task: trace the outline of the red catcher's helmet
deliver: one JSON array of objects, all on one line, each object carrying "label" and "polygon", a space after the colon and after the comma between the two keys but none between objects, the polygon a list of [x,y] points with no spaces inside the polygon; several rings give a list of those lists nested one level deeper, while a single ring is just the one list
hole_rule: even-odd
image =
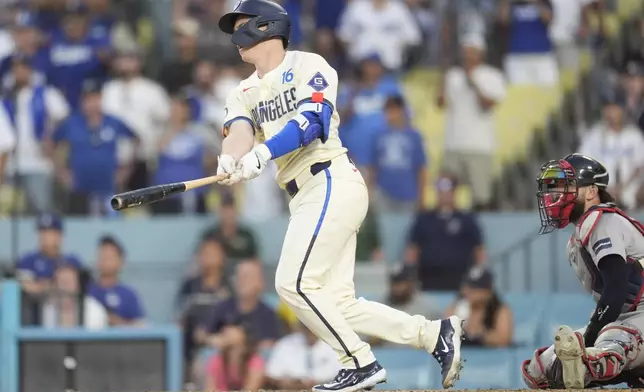
[{"label": "red catcher's helmet", "polygon": [[602,164],[593,158],[579,154],[571,154],[560,160],[553,160],[546,163],[542,166],[537,181],[537,197],[541,222],[541,228],[539,234],[545,234],[566,227],[571,221],[571,217],[578,194],[578,188],[594,185],[601,189],[605,189],[608,185],[609,177],[608,172]]}]

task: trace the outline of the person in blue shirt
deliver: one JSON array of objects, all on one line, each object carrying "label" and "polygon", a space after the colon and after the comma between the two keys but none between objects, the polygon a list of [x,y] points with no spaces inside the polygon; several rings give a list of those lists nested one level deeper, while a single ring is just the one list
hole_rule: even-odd
[{"label": "person in blue shirt", "polygon": [[510,83],[526,85],[532,84],[548,86],[554,86],[559,82],[558,66],[550,37],[549,26],[553,18],[553,8],[550,0],[502,0],[500,10],[500,22],[508,27],[509,42],[504,66]]},{"label": "person in blue shirt", "polygon": [[123,267],[125,254],[124,250],[120,243],[114,238],[110,236],[104,236],[99,241],[97,261],[98,276],[96,280],[88,286],[88,294],[97,300],[107,309],[111,326],[134,325],[142,325],[145,316],[143,308],[139,297],[136,291],[130,287],[120,282],[119,274]]},{"label": "person in blue shirt", "polygon": [[48,50],[43,46],[44,40],[42,33],[38,27],[33,13],[26,11],[21,11],[16,16],[11,32],[15,47],[13,53],[0,61],[0,79],[4,88],[12,88],[15,82],[11,76],[12,65],[16,57],[28,57],[33,68],[33,73],[34,83],[41,84],[45,83],[49,67],[49,63]]},{"label": "person in blue shirt", "polygon": [[455,191],[457,186],[456,178],[449,174],[441,174],[436,183],[436,188],[438,195],[438,203],[435,209],[418,212],[409,234],[408,244],[404,255],[406,263],[417,266],[418,276],[423,291],[458,291],[463,278],[473,265],[482,265],[486,259],[486,254],[481,231],[474,214],[468,211],[460,210],[456,205]]},{"label": "person in blue shirt", "polygon": [[110,44],[109,37],[95,37],[90,33],[87,11],[84,7],[80,6],[68,11],[63,21],[62,30],[53,35],[49,53],[49,59],[50,67],[48,77],[48,82],[62,91],[72,108],[76,109],[80,108],[80,103],[84,81],[88,79],[95,80],[102,82],[106,79],[108,70],[107,66],[110,55]]},{"label": "person in blue shirt", "polygon": [[87,81],[84,88],[82,111],[70,115],[55,131],[52,138],[55,147],[65,143],[69,148],[67,164],[63,168],[59,168],[58,179],[71,191],[68,214],[84,215],[89,213],[96,214],[103,214],[112,210],[108,208],[108,200],[117,190],[121,190],[129,174],[130,164],[119,162],[117,151],[119,139],[126,138],[138,140],[136,135],[124,122],[117,118],[103,113],[101,105],[102,99],[101,88],[99,84]]},{"label": "person in blue shirt", "polygon": [[374,147],[368,160],[369,168],[368,182],[370,189],[375,190],[378,212],[413,212],[422,205],[424,199],[423,194],[427,174],[426,165],[427,161],[425,153],[424,142],[420,133],[411,127],[405,109],[405,103],[402,96],[392,96],[387,99],[385,106],[385,114],[387,123],[384,131],[375,136]]},{"label": "person in blue shirt", "polygon": [[112,29],[116,26],[117,21],[110,11],[111,0],[84,0],[83,2],[87,7],[91,19],[90,26],[90,35],[96,39],[109,41],[112,33]]},{"label": "person in blue shirt", "polygon": [[[204,135],[199,125],[191,122],[191,110],[186,95],[178,94],[172,98],[170,118],[167,128],[159,142],[158,149],[159,153],[157,167],[154,177],[155,185],[165,184],[201,178],[206,176],[206,165],[214,166],[214,156],[208,153],[205,144]],[[163,214],[192,213],[202,214],[206,212],[205,195],[208,188],[201,188],[181,194],[151,205],[154,213]]]},{"label": "person in blue shirt", "polygon": [[63,223],[61,217],[55,214],[45,213],[38,216],[37,220],[38,238],[39,249],[21,256],[16,266],[17,276],[21,283],[24,291],[30,294],[37,295],[43,294],[50,288],[56,269],[61,266],[70,266],[81,270],[82,265],[78,257],[72,254],[65,254],[62,252],[63,230]]},{"label": "person in blue shirt", "polygon": [[387,97],[401,94],[401,86],[395,77],[385,74],[385,70],[377,54],[373,54],[362,60],[359,66],[359,76],[357,85],[353,86],[345,84],[345,90],[340,90],[338,98],[338,105],[342,122],[339,130],[342,143],[348,150],[349,155],[361,171],[368,163],[373,146],[374,136],[385,127],[386,121],[384,114],[384,107]]}]

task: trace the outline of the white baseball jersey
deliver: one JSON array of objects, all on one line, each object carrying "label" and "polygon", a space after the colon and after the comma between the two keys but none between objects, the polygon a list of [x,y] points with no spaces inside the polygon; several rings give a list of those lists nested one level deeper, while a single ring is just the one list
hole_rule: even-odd
[{"label": "white baseball jersey", "polygon": [[338,74],[326,61],[323,57],[313,53],[297,51],[287,51],[283,62],[275,69],[259,78],[256,72],[242,82],[228,97],[226,102],[224,136],[226,136],[230,123],[239,120],[248,121],[253,127],[257,141],[261,143],[279,133],[292,118],[298,114],[298,110],[307,110],[302,105],[308,102],[323,101],[331,106],[333,111],[328,138],[324,144],[319,138],[306,146],[298,149],[275,160],[278,168],[277,181],[281,187],[285,187],[288,182],[315,163],[328,161],[347,152],[342,146],[338,133],[340,118],[335,108],[338,88]]}]

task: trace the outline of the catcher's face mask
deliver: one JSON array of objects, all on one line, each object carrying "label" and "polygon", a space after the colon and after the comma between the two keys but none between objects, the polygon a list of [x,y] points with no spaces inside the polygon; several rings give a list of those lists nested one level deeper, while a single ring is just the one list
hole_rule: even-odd
[{"label": "catcher's face mask", "polygon": [[548,162],[542,166],[540,174],[537,180],[538,189],[536,194],[538,202],[541,224],[541,228],[538,234],[545,234],[566,227],[571,221],[571,215],[574,209],[578,195],[577,183],[574,170],[568,162],[563,160],[553,161]]}]

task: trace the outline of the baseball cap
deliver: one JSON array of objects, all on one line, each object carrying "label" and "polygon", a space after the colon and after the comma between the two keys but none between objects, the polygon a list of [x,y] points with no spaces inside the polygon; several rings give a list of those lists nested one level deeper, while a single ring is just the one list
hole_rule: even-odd
[{"label": "baseball cap", "polygon": [[44,213],[39,215],[37,219],[37,229],[40,230],[50,230],[50,229],[59,231],[63,231],[63,223],[61,217],[55,214],[51,213]]},{"label": "baseball cap", "polygon": [[14,24],[14,28],[37,28],[36,18],[34,14],[28,11],[23,10],[17,13],[15,17]]},{"label": "baseball cap", "polygon": [[460,41],[462,47],[469,47],[477,49],[481,51],[486,51],[486,46],[485,37],[480,34],[476,34],[472,33],[464,36]]},{"label": "baseball cap", "polygon": [[83,95],[87,95],[96,93],[100,93],[102,90],[102,86],[100,82],[96,80],[92,79],[86,79],[83,83],[82,87],[82,91]]},{"label": "baseball cap", "polygon": [[83,16],[88,14],[89,10],[84,4],[80,3],[76,3],[69,6],[65,9],[65,16]]},{"label": "baseball cap", "polygon": [[416,279],[416,269],[412,266],[404,264],[395,270],[391,273],[389,278],[391,283],[397,283],[401,282],[412,281]]},{"label": "baseball cap", "polygon": [[626,104],[626,97],[624,91],[620,89],[614,89],[607,92],[602,98],[602,104],[605,106],[612,105],[616,105],[622,107]]},{"label": "baseball cap", "polygon": [[436,189],[440,192],[448,192],[453,190],[459,185],[455,177],[449,174],[443,174],[439,176],[436,182]]},{"label": "baseball cap", "polygon": [[195,38],[199,33],[200,28],[199,23],[195,20],[191,18],[183,18],[178,20],[173,23],[173,31],[178,34],[187,36]]},{"label": "baseball cap", "polygon": [[477,266],[472,268],[469,272],[464,282],[464,285],[477,289],[493,289],[493,275],[489,270],[484,267]]}]

